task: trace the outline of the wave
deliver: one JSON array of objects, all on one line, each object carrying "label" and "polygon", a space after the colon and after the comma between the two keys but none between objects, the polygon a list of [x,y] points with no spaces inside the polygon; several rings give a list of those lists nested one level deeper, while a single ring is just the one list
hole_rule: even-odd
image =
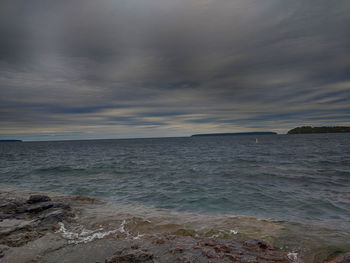
[{"label": "wave", "polygon": [[37,169],[33,171],[34,173],[37,172],[44,172],[42,173],[51,172],[63,172],[61,173],[68,172],[86,172],[87,170],[83,168],[75,168],[68,166],[53,166],[51,167],[46,167]]}]

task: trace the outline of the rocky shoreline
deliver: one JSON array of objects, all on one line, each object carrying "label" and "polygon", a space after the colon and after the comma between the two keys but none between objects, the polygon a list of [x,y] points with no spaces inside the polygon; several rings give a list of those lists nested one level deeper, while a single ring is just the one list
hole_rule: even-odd
[{"label": "rocky shoreline", "polygon": [[[228,239],[212,238],[196,236],[189,232],[173,233],[131,233],[133,224],[127,225],[124,219],[118,228],[106,229],[113,225],[113,221],[104,222],[102,218],[94,222],[95,230],[89,230],[82,228],[79,233],[70,229],[74,226],[83,226],[82,219],[86,209],[94,211],[95,207],[103,203],[91,198],[79,196],[49,196],[36,193],[24,192],[20,194],[9,191],[0,191],[0,262],[95,262],[117,263],[140,262],[154,263],[159,262],[252,262],[301,262],[295,255],[282,251],[276,250],[263,241],[243,238]],[[350,262],[350,255],[339,255],[329,262]],[[92,221],[88,218],[85,223]]]}]

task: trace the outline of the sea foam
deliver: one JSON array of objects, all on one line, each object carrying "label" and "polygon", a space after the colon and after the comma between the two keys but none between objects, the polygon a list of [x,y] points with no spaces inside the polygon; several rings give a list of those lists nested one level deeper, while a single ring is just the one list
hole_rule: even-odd
[{"label": "sea foam", "polygon": [[[55,233],[61,233],[64,238],[67,239],[69,244],[73,244],[86,243],[90,242],[96,239],[101,239],[112,234],[120,233],[125,234],[128,236],[130,235],[128,231],[127,231],[125,227],[126,223],[126,220],[123,220],[119,228],[114,230],[107,231],[103,231],[102,232],[103,228],[101,228],[94,230],[83,229],[81,232],[72,232],[67,230],[64,224],[65,223],[60,222],[58,223],[60,227],[58,231]],[[144,235],[139,234],[133,239],[138,239]]]}]

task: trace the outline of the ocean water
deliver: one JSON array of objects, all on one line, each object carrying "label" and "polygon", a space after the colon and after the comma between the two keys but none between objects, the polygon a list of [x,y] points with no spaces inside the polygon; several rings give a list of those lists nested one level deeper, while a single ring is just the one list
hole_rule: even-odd
[{"label": "ocean water", "polygon": [[[295,235],[303,236],[310,232],[305,243],[313,239],[333,249],[347,249],[350,245],[346,240],[350,240],[350,134],[312,134],[308,135],[265,135],[257,136],[259,143],[256,143],[256,136],[238,136],[140,139],[45,142],[0,143],[0,181],[2,186],[12,186],[41,191],[90,196],[117,204],[146,207],[181,213],[214,216],[242,215],[265,219],[288,225],[291,230],[288,234],[284,233],[294,250],[298,249]],[[298,225],[299,232],[294,229]],[[284,242],[282,237],[280,243]]]}]

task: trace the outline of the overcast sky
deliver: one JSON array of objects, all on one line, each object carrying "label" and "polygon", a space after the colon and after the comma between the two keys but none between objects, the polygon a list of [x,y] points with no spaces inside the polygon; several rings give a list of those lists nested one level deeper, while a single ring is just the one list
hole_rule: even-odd
[{"label": "overcast sky", "polygon": [[0,5],[0,139],[13,138],[28,140],[40,140],[185,136],[195,133],[261,131],[275,131],[281,133],[300,125],[350,125],[350,0],[296,0],[292,1],[274,0],[37,0],[1,0]]}]

